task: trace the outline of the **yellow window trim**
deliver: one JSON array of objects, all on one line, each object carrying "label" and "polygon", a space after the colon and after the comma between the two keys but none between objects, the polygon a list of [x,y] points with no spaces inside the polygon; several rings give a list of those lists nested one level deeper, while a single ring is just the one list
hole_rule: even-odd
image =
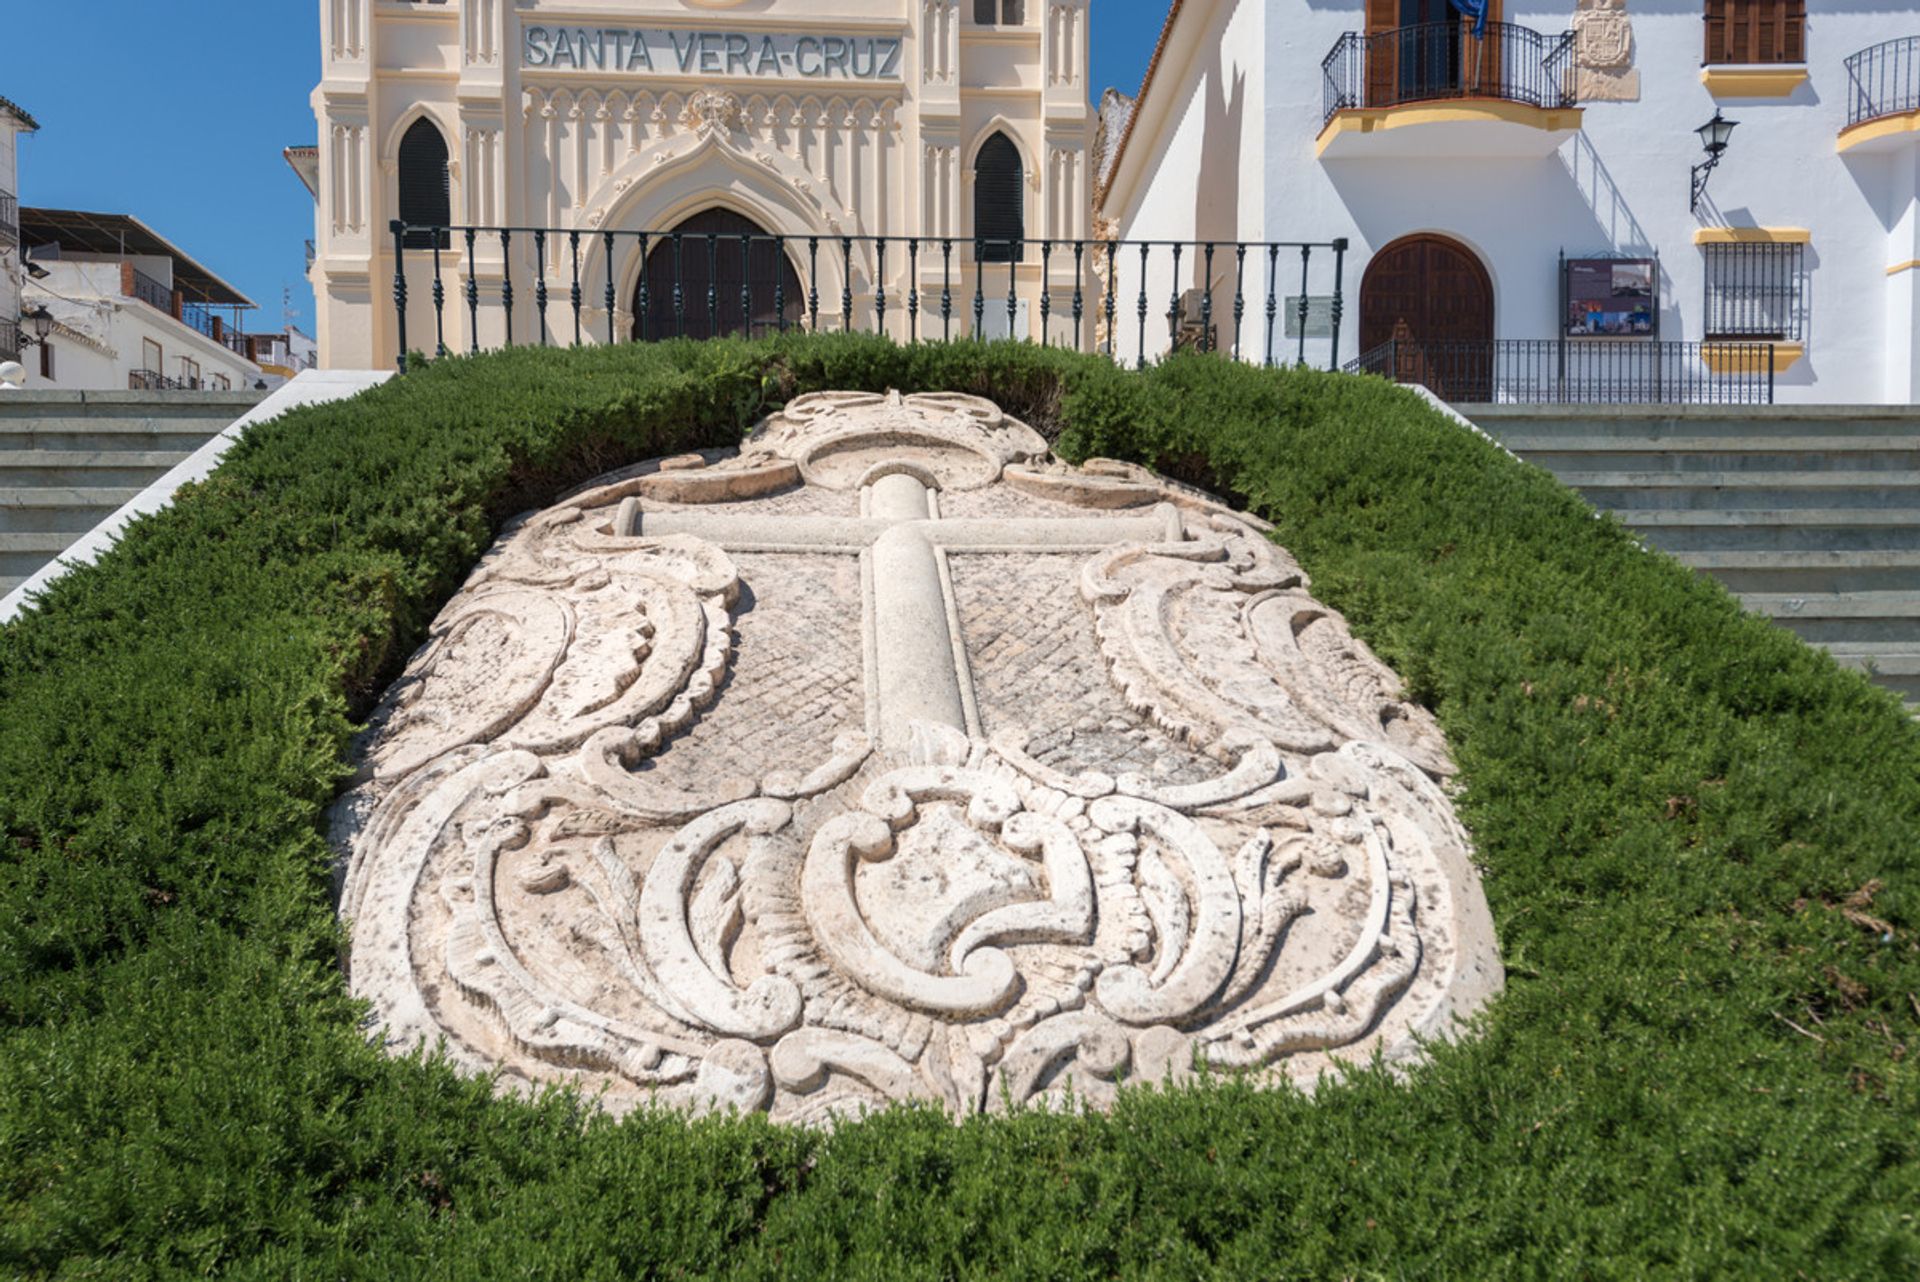
[{"label": "yellow window trim", "polygon": [[[1754,359],[1753,343],[1707,343],[1702,345],[1702,359],[1709,369],[1716,373],[1751,372]],[[1774,372],[1778,374],[1789,368],[1805,355],[1805,344],[1801,342],[1777,342],[1772,344],[1774,359]]]},{"label": "yellow window trim", "polygon": [[1334,138],[1343,133],[1370,133],[1418,125],[1476,122],[1508,122],[1547,131],[1579,130],[1584,114],[1581,108],[1544,108],[1501,100],[1489,99],[1451,102],[1447,104],[1421,103],[1379,108],[1348,108],[1337,111],[1316,139],[1316,155],[1322,154]]},{"label": "yellow window trim", "polygon": [[1733,99],[1786,97],[1810,78],[1804,64],[1756,66],[1708,66],[1701,69],[1701,81],[1715,97]]},{"label": "yellow window trim", "polygon": [[1807,244],[1811,238],[1809,229],[1785,227],[1711,227],[1695,229],[1693,242],[1697,245],[1745,243]]},{"label": "yellow window trim", "polygon": [[1841,131],[1836,142],[1836,151],[1843,153],[1856,146],[1904,134],[1920,133],[1920,109],[1864,121]]}]

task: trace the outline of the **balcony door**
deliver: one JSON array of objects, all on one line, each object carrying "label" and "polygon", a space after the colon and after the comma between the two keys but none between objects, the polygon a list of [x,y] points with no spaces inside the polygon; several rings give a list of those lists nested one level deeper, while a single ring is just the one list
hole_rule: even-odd
[{"label": "balcony door", "polygon": [[1489,0],[1486,38],[1477,41],[1472,34],[1472,23],[1446,0],[1367,0],[1367,105],[1376,107],[1481,94],[1489,71],[1497,72],[1499,63],[1497,23],[1501,13],[1501,0]]},{"label": "balcony door", "polygon": [[1395,240],[1373,256],[1363,276],[1360,299],[1361,351],[1368,352],[1393,342],[1392,374],[1397,382],[1423,383],[1449,401],[1491,400],[1493,364],[1494,300],[1489,274],[1473,252],[1460,243],[1439,235],[1423,234]]}]

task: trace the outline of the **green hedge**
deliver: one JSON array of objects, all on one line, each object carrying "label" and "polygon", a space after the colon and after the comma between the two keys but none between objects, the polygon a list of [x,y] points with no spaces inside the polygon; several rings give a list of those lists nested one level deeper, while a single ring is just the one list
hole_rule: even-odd
[{"label": "green hedge", "polygon": [[[1141,375],[1033,348],[819,339],[502,354],[444,361],[349,402],[300,410],[247,435],[220,469],[0,636],[0,1273],[71,1276],[224,1273],[265,1277],[1079,1277],[1746,1274],[1836,1277],[1920,1274],[1920,950],[1914,879],[1920,856],[1920,741],[1898,704],[1594,514],[1552,480],[1379,381],[1181,358]],[[1476,1039],[1440,1050],[1406,1081],[1367,1071],[1314,1097],[1225,1086],[1129,1094],[1111,1117],[1026,1116],[954,1127],[927,1111],[894,1111],[823,1137],[746,1120],[606,1119],[574,1098],[504,1099],[437,1062],[391,1060],[374,1050],[342,983],[323,824],[350,730],[506,517],[629,460],[729,441],[766,409],[806,389],[893,387],[986,393],[1058,439],[1064,454],[1131,457],[1237,497],[1270,520],[1334,603],[1436,710],[1454,745],[1510,981]]]}]

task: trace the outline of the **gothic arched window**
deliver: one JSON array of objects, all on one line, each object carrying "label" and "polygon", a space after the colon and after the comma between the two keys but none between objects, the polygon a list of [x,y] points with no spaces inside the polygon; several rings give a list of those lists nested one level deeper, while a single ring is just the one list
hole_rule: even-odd
[{"label": "gothic arched window", "polygon": [[405,245],[411,248],[447,247],[449,240],[445,229],[451,222],[450,182],[447,144],[439,129],[423,116],[408,128],[400,144],[397,164],[398,194],[397,217],[414,229],[406,232]]},{"label": "gothic arched window", "polygon": [[1024,260],[1025,217],[1024,212],[1024,174],[1019,150],[1003,132],[995,132],[982,146],[975,161],[974,233],[979,242],[979,260],[983,262],[1015,262]]}]

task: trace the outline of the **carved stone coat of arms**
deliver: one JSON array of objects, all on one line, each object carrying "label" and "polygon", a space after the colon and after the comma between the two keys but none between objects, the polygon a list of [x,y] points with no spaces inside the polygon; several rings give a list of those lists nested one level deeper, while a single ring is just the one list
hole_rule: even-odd
[{"label": "carved stone coat of arms", "polygon": [[1257,520],[1129,464],[1062,465],[1034,431],[978,398],[830,393],[803,397],[761,424],[737,453],[681,456],[619,472],[508,529],[446,609],[362,736],[357,785],[336,807],[352,978],[396,1048],[442,1043],[462,1063],[522,1082],[575,1082],[617,1109],[643,1103],[770,1110],[776,1120],[823,1121],[894,1101],[933,1100],[958,1115],[1039,1100],[1107,1104],[1120,1082],[1186,1077],[1200,1065],[1313,1078],[1337,1059],[1406,1055],[1483,1002],[1502,982],[1487,911],[1443,783],[1451,767],[1441,734]]}]

